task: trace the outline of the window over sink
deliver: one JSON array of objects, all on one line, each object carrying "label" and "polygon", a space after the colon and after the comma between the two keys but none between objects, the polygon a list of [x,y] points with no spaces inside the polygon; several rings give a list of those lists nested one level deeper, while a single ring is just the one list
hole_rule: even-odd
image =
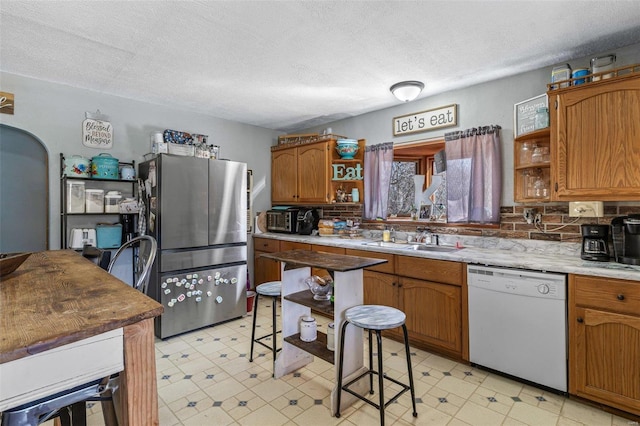
[{"label": "window over sink", "polygon": [[[444,149],[444,139],[395,145],[388,204],[388,220],[402,220],[406,219],[425,220],[439,219],[441,221],[446,221],[446,191],[444,181],[444,176],[446,172],[436,173],[436,154]],[[416,192],[423,195],[416,197]]]}]

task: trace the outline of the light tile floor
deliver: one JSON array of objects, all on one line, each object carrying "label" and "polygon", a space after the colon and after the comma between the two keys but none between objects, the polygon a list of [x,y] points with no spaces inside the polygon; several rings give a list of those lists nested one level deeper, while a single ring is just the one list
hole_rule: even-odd
[{"label": "light tile floor", "polygon": [[[280,379],[272,379],[272,357],[270,351],[259,345],[254,348],[254,362],[249,363],[252,318],[251,314],[243,318],[161,341],[156,341],[160,426],[185,425],[201,426],[238,425],[258,426],[295,425],[305,426],[324,425],[358,426],[379,424],[378,410],[361,401],[344,411],[339,419],[330,415],[330,395],[334,380],[333,365],[319,359],[299,370]],[[576,401],[417,349],[411,349],[416,393],[418,418],[412,416],[410,393],[405,393],[386,409],[386,425],[447,425],[456,426],[525,425],[538,426],[549,425],[638,426],[637,422],[616,416]],[[383,349],[385,373],[407,383],[406,363],[403,344],[384,338]],[[271,301],[260,301],[257,335],[271,332]],[[88,425],[103,425],[99,404],[89,407]],[[326,321],[318,317],[319,330],[326,330]],[[368,350],[365,338],[365,357]]]}]

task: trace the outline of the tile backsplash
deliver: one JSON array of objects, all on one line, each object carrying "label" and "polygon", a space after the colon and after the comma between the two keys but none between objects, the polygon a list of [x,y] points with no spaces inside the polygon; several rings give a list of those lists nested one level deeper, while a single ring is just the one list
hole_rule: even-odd
[{"label": "tile backsplash", "polygon": [[[526,239],[571,242],[581,242],[580,224],[609,224],[614,217],[634,213],[640,213],[640,203],[632,203],[604,202],[604,218],[580,218],[570,217],[568,203],[555,203],[509,206],[501,207],[501,220],[499,226],[487,227],[476,227],[469,225],[440,224],[440,223],[403,220],[391,222],[397,231],[415,231],[417,226],[430,228],[432,232],[443,234]],[[343,219],[362,220],[362,204],[334,204],[329,206],[322,206],[324,219],[339,217]],[[542,222],[539,227],[527,223],[523,215],[524,208],[534,208],[541,214]],[[361,228],[371,230],[382,229],[386,223],[370,221],[362,224]]]}]

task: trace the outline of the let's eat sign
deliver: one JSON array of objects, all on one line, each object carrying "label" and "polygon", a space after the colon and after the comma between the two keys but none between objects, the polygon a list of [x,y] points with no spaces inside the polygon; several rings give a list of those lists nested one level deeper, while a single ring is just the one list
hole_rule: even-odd
[{"label": "let's eat sign", "polygon": [[446,106],[393,118],[393,136],[399,136],[428,131],[457,125],[457,105],[453,104]]}]

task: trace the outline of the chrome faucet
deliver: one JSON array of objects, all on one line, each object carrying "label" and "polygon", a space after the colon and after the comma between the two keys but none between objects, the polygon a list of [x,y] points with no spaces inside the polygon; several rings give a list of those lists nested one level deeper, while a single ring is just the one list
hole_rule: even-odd
[{"label": "chrome faucet", "polygon": [[395,242],[396,240],[396,230],[393,225],[389,227],[390,233],[390,240],[391,242]]},{"label": "chrome faucet", "polygon": [[416,242],[422,243],[426,243],[431,240],[429,240],[431,233],[431,232],[429,228],[425,228],[417,227],[416,230]]},{"label": "chrome faucet", "polygon": [[416,234],[415,238],[416,242],[428,244],[439,245],[439,236],[433,232],[428,228],[416,227]]}]

